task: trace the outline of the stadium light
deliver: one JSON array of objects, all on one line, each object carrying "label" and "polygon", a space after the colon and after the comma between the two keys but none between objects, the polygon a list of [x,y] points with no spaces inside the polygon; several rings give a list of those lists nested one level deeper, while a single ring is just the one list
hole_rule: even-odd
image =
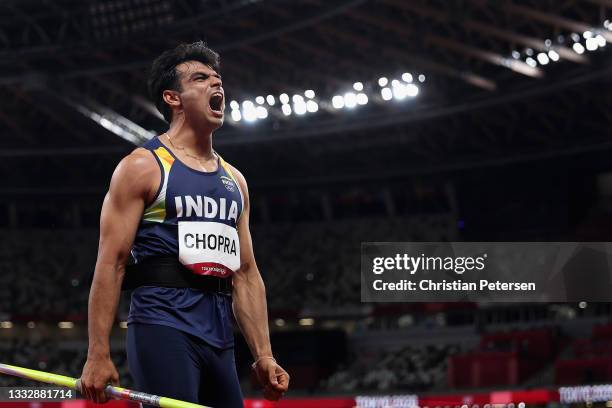
[{"label": "stadium light", "polygon": [[268,112],[266,108],[262,106],[258,106],[256,109],[256,113],[257,119],[263,119],[267,118],[268,114]]},{"label": "stadium light", "polygon": [[304,115],[307,111],[306,103],[303,101],[299,101],[295,103],[294,102],[293,111],[298,115]]},{"label": "stadium light", "polygon": [[314,325],[315,321],[313,318],[303,318],[299,319],[299,325],[302,326],[310,326]]},{"label": "stadium light", "polygon": [[411,97],[415,97],[418,95],[419,91],[419,87],[413,84],[409,84],[405,86],[407,96]]},{"label": "stadium light", "polygon": [[393,97],[398,100],[404,100],[407,95],[406,88],[403,86],[394,86],[393,89]]},{"label": "stadium light", "polygon": [[368,98],[366,94],[362,92],[361,92],[357,94],[356,99],[358,105],[366,105],[368,102]]},{"label": "stadium light", "polygon": [[242,113],[242,115],[245,121],[250,122],[254,122],[257,118],[257,112],[255,107],[252,101],[248,100],[247,100],[242,103],[243,108]]},{"label": "stadium light", "polygon": [[383,100],[387,101],[392,99],[393,97],[393,95],[391,89],[387,87],[386,87],[381,90],[381,96]]},{"label": "stadium light", "polygon": [[308,112],[313,113],[317,112],[319,107],[318,108],[318,104],[314,101],[312,100],[308,100],[306,104],[306,108]]},{"label": "stadium light", "polygon": [[538,62],[542,65],[546,65],[551,61],[546,53],[539,53],[537,56],[537,58]]},{"label": "stadium light", "polygon": [[537,61],[531,57],[528,57],[525,62],[530,66],[532,67],[536,67],[537,65]]},{"label": "stadium light", "polygon": [[352,92],[346,92],[344,96],[344,104],[348,109],[353,108],[357,105],[357,101],[356,94]]},{"label": "stadium light", "polygon": [[243,117],[245,121],[250,122],[254,122],[257,118],[257,114],[255,109],[248,109],[244,111],[244,113]]},{"label": "stadium light", "polygon": [[335,95],[332,99],[332,106],[336,109],[342,109],[344,106],[344,98],[340,95]]},{"label": "stadium light", "polygon": [[58,327],[61,329],[70,329],[74,328],[74,323],[69,321],[62,321],[58,322]]},{"label": "stadium light", "polygon": [[554,50],[549,50],[548,53],[548,57],[549,57],[551,61],[555,62],[559,61],[560,57],[558,53]]},{"label": "stadium light", "polygon": [[[607,47],[607,40],[601,33],[602,28],[596,27],[592,29],[586,30],[580,34],[575,32],[564,35],[561,34],[556,37],[557,44],[565,45],[571,39],[573,42],[571,47],[575,53],[580,55],[585,53],[585,51],[595,51],[599,48]],[[524,54],[528,57],[524,60],[528,65],[535,68],[538,64],[543,66],[551,62],[556,62],[560,60],[560,54],[553,48],[553,41],[550,39],[544,39],[545,50],[534,56],[534,49],[528,48],[524,49]],[[612,23],[609,19],[605,19],[602,25],[604,29],[612,30]],[[513,50],[511,54],[513,59],[519,59],[521,54],[518,50]]]},{"label": "stadium light", "polygon": [[[238,101],[232,100],[229,104],[228,114],[233,122],[245,121],[250,122],[267,118],[270,114],[269,109],[276,104],[276,97],[280,102],[280,109],[285,117],[294,113],[298,115],[318,112],[320,107],[319,102],[314,99],[316,94],[313,89],[307,89],[302,93],[290,95],[283,93],[277,96],[271,94],[258,96],[251,100]],[[425,74],[414,75],[409,72],[401,73],[401,80],[396,78],[392,79],[382,76],[376,80],[381,89],[381,96],[383,101],[388,101],[394,98],[400,100],[418,95],[420,89],[415,85],[416,81],[425,82],[426,78]],[[352,84],[352,89],[344,94],[334,95],[331,99],[331,106],[337,110],[345,108],[350,109],[368,104],[372,96],[366,91],[368,83],[357,81]],[[324,102],[325,110],[330,105]]]},{"label": "stadium light", "polygon": [[586,49],[589,51],[594,51],[599,47],[598,42],[594,37],[588,37],[590,38],[586,39]]}]

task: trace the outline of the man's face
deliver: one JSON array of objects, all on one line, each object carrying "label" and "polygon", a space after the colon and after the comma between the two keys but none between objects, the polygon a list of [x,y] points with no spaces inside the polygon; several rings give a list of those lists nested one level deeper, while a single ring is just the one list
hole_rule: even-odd
[{"label": "man's face", "polygon": [[214,129],[219,128],[223,124],[225,104],[224,93],[222,85],[221,76],[214,70],[208,66],[198,61],[187,61],[180,64],[176,67],[181,88],[179,92],[183,109],[187,120],[196,120],[200,118],[204,119],[214,127]]}]

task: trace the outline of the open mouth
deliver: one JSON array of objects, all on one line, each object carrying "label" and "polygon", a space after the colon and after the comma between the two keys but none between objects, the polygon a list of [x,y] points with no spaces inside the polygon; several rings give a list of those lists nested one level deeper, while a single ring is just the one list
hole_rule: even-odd
[{"label": "open mouth", "polygon": [[213,112],[214,113],[218,114],[222,114],[223,97],[222,93],[214,93],[210,98],[209,104],[210,108]]}]

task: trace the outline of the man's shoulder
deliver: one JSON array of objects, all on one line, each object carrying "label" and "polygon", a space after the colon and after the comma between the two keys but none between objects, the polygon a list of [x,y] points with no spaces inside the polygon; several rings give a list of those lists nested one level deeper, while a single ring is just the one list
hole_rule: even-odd
[{"label": "man's shoulder", "polygon": [[119,165],[122,166],[128,167],[129,170],[136,171],[140,171],[149,170],[157,168],[157,164],[152,152],[142,147],[138,147],[129,154],[123,158]]},{"label": "man's shoulder", "polygon": [[152,177],[159,178],[160,169],[152,153],[144,148],[136,148],[129,154],[122,159],[117,166],[114,173],[113,178],[117,178],[123,180],[128,180],[135,183],[142,183],[149,184]]},{"label": "man's shoulder", "polygon": [[246,180],[244,176],[240,170],[239,170],[233,165],[225,161],[224,162],[229,168],[234,176],[242,183],[246,184]]}]

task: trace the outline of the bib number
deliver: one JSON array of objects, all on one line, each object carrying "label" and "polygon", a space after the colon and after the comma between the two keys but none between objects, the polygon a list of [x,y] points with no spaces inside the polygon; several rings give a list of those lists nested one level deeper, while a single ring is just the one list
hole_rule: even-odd
[{"label": "bib number", "polygon": [[240,267],[240,248],[237,230],[223,223],[204,221],[178,221],[179,261],[194,273],[200,275],[209,275],[226,278]]}]

